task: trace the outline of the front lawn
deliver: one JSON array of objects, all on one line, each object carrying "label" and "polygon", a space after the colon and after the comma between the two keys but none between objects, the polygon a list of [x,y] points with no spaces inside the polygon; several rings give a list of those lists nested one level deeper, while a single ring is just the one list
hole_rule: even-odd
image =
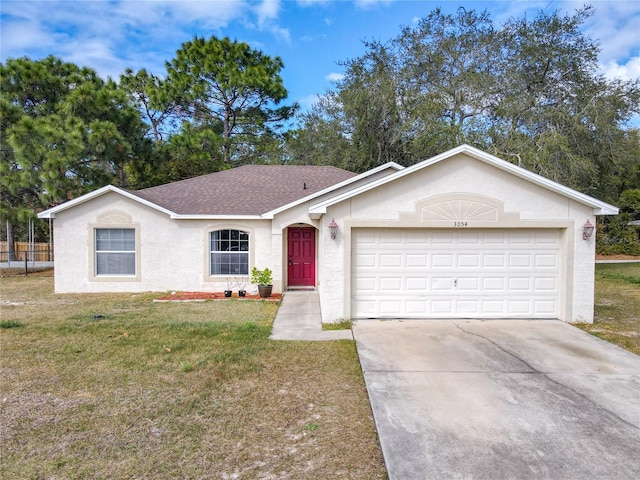
[{"label": "front lawn", "polygon": [[595,320],[593,324],[582,324],[578,326],[582,329],[630,351],[640,355],[640,263],[622,263],[620,264],[596,264]]},{"label": "front lawn", "polygon": [[31,276],[2,278],[0,332],[1,478],[37,479],[41,478],[266,479],[346,478],[359,479],[387,478],[354,342],[280,342],[267,340],[277,303],[235,300],[197,303],[153,303],[154,294],[115,294],[53,295],[52,278]]}]

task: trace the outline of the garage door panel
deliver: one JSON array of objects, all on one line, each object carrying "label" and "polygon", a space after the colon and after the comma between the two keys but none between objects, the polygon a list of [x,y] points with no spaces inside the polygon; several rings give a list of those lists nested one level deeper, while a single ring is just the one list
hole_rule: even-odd
[{"label": "garage door panel", "polygon": [[508,279],[509,291],[512,292],[516,291],[519,292],[528,292],[532,291],[532,279],[529,277],[511,277]]},{"label": "garage door panel", "polygon": [[406,258],[406,267],[410,269],[411,268],[424,268],[428,266],[428,256],[425,254],[418,254],[408,253],[405,258]]},{"label": "garage door panel", "polygon": [[558,245],[558,237],[557,233],[553,230],[539,230],[534,233],[534,243],[541,245]]},{"label": "garage door panel", "polygon": [[434,268],[450,268],[454,266],[454,254],[431,254],[431,261],[432,259],[431,266]]},{"label": "garage door panel", "polygon": [[434,314],[443,316],[447,316],[451,315],[455,313],[453,307],[453,301],[444,299],[435,299],[431,301],[431,306],[430,311]]},{"label": "garage door panel", "polygon": [[465,316],[477,316],[480,312],[480,300],[459,300],[457,304],[456,312]]},{"label": "garage door panel", "polygon": [[483,291],[492,292],[505,292],[505,286],[506,278],[502,277],[483,277],[482,282],[483,287]]},{"label": "garage door panel", "polygon": [[431,235],[431,243],[434,245],[453,245],[454,241],[454,236],[453,232],[440,231],[442,232],[433,232]]},{"label": "garage door panel", "polygon": [[498,268],[500,269],[504,268],[507,264],[506,259],[506,254],[495,253],[497,254],[484,254],[482,257],[482,264],[484,268],[489,269],[494,269]]},{"label": "garage door panel", "polygon": [[480,265],[480,254],[459,254],[457,257],[458,261],[457,264],[458,268],[464,269],[465,268],[478,268]]},{"label": "garage door panel", "polygon": [[485,232],[483,235],[483,245],[506,245],[506,235],[502,232]]},{"label": "garage door panel", "polygon": [[481,300],[482,309],[482,313],[490,315],[495,316],[502,316],[506,314],[506,309],[505,307],[507,302],[505,300],[493,299],[491,300]]},{"label": "garage door panel", "polygon": [[527,299],[521,299],[519,300],[509,300],[507,305],[508,311],[515,315],[525,315],[527,316],[533,314],[532,307],[532,302]]},{"label": "garage door panel", "polygon": [[530,254],[526,253],[520,253],[516,254],[510,254],[508,258],[509,258],[508,263],[510,268],[530,268],[533,262]]},{"label": "garage door panel", "polygon": [[457,280],[457,290],[460,292],[479,292],[482,290],[480,289],[481,279],[478,277],[469,277],[465,278],[460,276]]},{"label": "garage door panel", "polygon": [[544,300],[534,301],[534,308],[536,312],[545,313],[555,316],[557,313],[555,300],[550,299],[548,300]]},{"label": "garage door panel", "polygon": [[401,277],[380,277],[380,289],[384,291],[391,292],[399,292],[403,291],[403,282]]},{"label": "garage door panel", "polygon": [[419,229],[393,230],[353,229],[352,237],[352,318],[398,317],[403,318],[470,318],[556,318],[558,309],[560,251],[559,232],[526,230],[503,231],[481,230],[437,230]]},{"label": "garage door panel", "polygon": [[354,267],[358,268],[371,267],[376,267],[376,262],[377,256],[374,254],[358,254],[353,256]]},{"label": "garage door panel", "polygon": [[428,285],[428,279],[425,277],[407,277],[405,287],[408,292],[415,294],[419,292],[423,293],[427,291]]},{"label": "garage door panel", "polygon": [[554,269],[558,267],[558,260],[557,255],[553,254],[537,254],[534,256],[535,260],[534,263],[536,268],[552,268]]},{"label": "garage door panel", "polygon": [[353,288],[361,294],[368,294],[366,293],[375,294],[379,290],[377,287],[377,277],[358,277],[353,284]]},{"label": "garage door panel", "polygon": [[532,238],[533,238],[531,233],[527,231],[515,231],[508,234],[509,241],[511,246],[518,245],[529,245],[533,242]]},{"label": "garage door panel", "polygon": [[556,292],[557,290],[557,279],[554,277],[538,277],[534,279],[535,288],[537,291],[541,291]]},{"label": "garage door panel", "polygon": [[380,259],[379,263],[381,268],[398,268],[402,267],[402,261],[403,255],[398,253],[399,254],[393,254],[380,254],[379,260]]},{"label": "garage door panel", "polygon": [[406,304],[406,312],[407,316],[417,316],[419,317],[426,316],[428,312],[428,302],[425,300],[421,301],[417,301],[407,300],[405,306]]}]

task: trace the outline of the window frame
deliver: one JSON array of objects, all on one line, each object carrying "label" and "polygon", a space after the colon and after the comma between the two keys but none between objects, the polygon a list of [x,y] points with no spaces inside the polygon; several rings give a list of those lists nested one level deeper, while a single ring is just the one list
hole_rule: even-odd
[{"label": "window frame", "polygon": [[[98,227],[94,229],[94,275],[97,277],[135,277],[137,273],[136,257],[137,253],[136,244],[136,237],[135,228],[125,228],[121,227],[117,228],[107,227]],[[99,270],[100,266],[99,256],[102,254],[123,255],[133,255],[133,272],[119,273],[106,272],[102,274]],[[99,243],[101,240],[107,242],[114,242],[129,243],[133,239],[133,249],[99,249]],[[132,233],[133,238],[111,239],[103,240],[99,238],[99,231],[117,232],[116,231]]]},{"label": "window frame", "polygon": [[[134,223],[131,216],[127,213],[117,210],[114,210],[105,212],[97,217],[97,221],[87,225],[88,263],[88,280],[91,282],[140,282],[142,273],[141,262],[141,229],[139,223]],[[129,229],[134,230],[135,246],[134,257],[135,273],[126,275],[120,274],[97,274],[97,252],[96,237],[98,229]]]},{"label": "window frame", "polygon": [[[249,276],[251,264],[251,253],[252,255],[251,240],[252,232],[238,227],[223,227],[209,230],[207,235],[208,243],[208,277],[214,279],[218,279],[244,277]],[[225,264],[229,269],[234,265],[246,266],[246,272],[242,272],[214,273],[214,266],[223,267]],[[221,263],[214,263],[214,255],[228,255],[240,257],[245,256],[244,261]],[[214,242],[216,242],[219,249],[214,250]],[[213,239],[216,234],[220,234],[219,238]],[[227,232],[226,238],[223,238],[223,232]],[[237,238],[233,238],[234,231],[237,235]],[[241,248],[246,245],[246,250]],[[242,238],[244,234],[247,238]],[[237,250],[233,249],[237,246]]]}]

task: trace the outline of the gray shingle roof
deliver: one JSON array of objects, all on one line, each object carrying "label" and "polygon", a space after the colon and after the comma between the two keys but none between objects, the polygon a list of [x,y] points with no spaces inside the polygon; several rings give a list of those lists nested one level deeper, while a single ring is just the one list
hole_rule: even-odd
[{"label": "gray shingle roof", "polygon": [[159,186],[130,192],[135,195],[178,214],[187,215],[260,215],[354,177],[355,173],[330,166],[270,165],[247,165],[231,169]]}]

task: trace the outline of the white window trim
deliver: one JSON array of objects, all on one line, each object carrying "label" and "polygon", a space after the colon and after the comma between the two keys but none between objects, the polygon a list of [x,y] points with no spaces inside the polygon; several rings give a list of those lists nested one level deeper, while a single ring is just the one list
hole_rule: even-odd
[{"label": "white window trim", "polygon": [[[252,226],[233,223],[222,223],[215,225],[209,225],[204,231],[204,239],[203,274],[203,280],[206,282],[216,282],[229,284],[235,282],[241,277],[247,279],[247,285],[251,270],[254,264],[255,248],[255,230]],[[219,230],[237,230],[245,232],[249,235],[249,244],[248,273],[240,275],[211,275],[211,233]]]},{"label": "white window trim", "polygon": [[[240,228],[220,228],[209,231],[208,236],[209,264],[208,268],[209,276],[213,278],[244,277],[248,277],[250,275],[251,265],[251,232]],[[236,251],[230,251],[226,253],[238,253],[236,254],[246,253],[247,257],[247,273],[231,274],[215,274],[211,273],[213,265],[211,258],[213,253],[225,253],[224,251],[212,250],[211,245],[211,238],[213,233],[221,231],[238,231],[247,234],[248,238],[247,240],[248,246],[248,250],[235,252]]]},{"label": "white window trim", "polygon": [[[141,254],[140,225],[131,221],[131,217],[127,214],[122,212],[108,212],[99,216],[97,223],[88,225],[89,260],[88,271],[88,277],[90,282],[141,282]],[[96,271],[97,266],[96,261],[97,256],[96,245],[96,229],[133,229],[135,233],[135,275],[98,275]]]}]

